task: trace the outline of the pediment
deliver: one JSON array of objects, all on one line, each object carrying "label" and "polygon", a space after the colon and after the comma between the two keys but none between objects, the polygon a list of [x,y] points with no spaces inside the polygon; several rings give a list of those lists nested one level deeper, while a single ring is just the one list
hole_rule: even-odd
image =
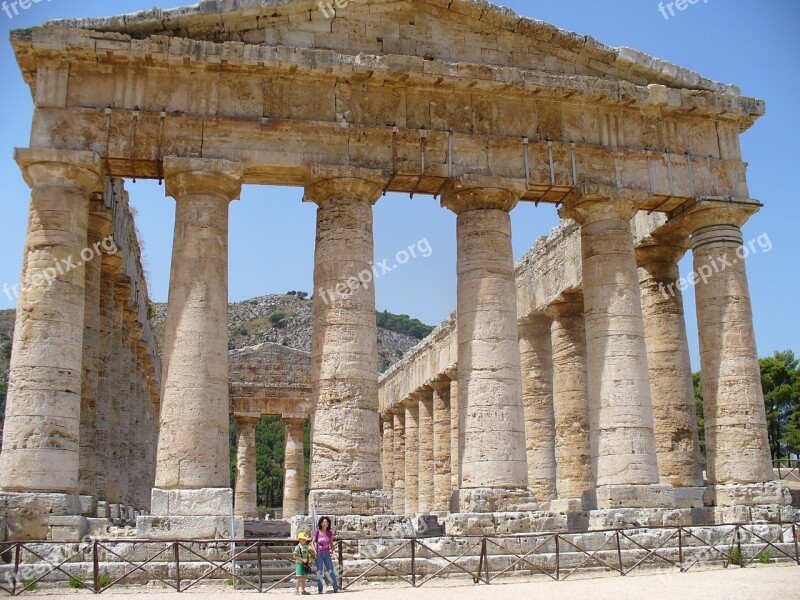
[{"label": "pediment", "polygon": [[659,84],[671,87],[738,95],[736,87],[713,82],[689,70],[630,49],[608,47],[590,37],[561,30],[547,23],[519,16],[511,10],[478,0],[207,0],[192,6],[167,10],[155,9],[138,13],[98,19],[86,19],[54,22],[47,25],[126,34],[135,39],[163,36],[218,43],[239,42],[251,45],[329,50],[344,55],[413,56],[436,61],[514,68],[563,75],[581,75],[628,82],[638,85]]}]

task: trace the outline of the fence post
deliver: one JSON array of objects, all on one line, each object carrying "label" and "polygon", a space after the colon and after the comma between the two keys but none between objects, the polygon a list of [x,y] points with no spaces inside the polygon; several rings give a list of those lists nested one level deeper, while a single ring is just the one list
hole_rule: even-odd
[{"label": "fence post", "polygon": [[482,552],[484,556],[484,561],[483,561],[485,577],[485,581],[488,586],[491,583],[488,559],[487,541],[484,535],[482,542]]},{"label": "fence post", "polygon": [[12,595],[16,597],[16,591],[17,583],[19,579],[19,570],[21,549],[21,545],[18,541],[15,545],[15,558],[14,575],[12,585]]},{"label": "fence post", "polygon": [[411,542],[411,552],[412,586],[416,588],[416,539],[412,538]]},{"label": "fence post", "polygon": [[797,523],[793,521],[792,526],[794,540],[795,558],[797,563],[800,567],[800,545],[798,542],[798,534]]},{"label": "fence post", "polygon": [[616,536],[618,559],[620,574],[623,576],[627,575],[625,574],[621,550],[620,530],[616,530]]},{"label": "fence post", "polygon": [[736,525],[736,539],[739,558],[739,564],[740,568],[744,568],[744,557],[742,552],[741,541],[741,530],[740,525]]},{"label": "fence post", "polygon": [[560,544],[559,542],[560,538],[560,534],[555,534],[555,543],[556,565],[556,580],[560,582]]},{"label": "fence post", "polygon": [[93,569],[94,591],[96,594],[100,593],[99,562],[98,549],[98,542],[96,539],[93,543]]},{"label": "fence post", "polygon": [[180,565],[179,546],[178,542],[173,542],[173,548],[174,558],[176,565],[176,591],[181,593],[181,586]]},{"label": "fence post", "polygon": [[684,572],[683,549],[683,537],[682,535],[683,531],[683,527],[679,527],[678,530],[679,554],[679,566],[680,572]]},{"label": "fence post", "polygon": [[263,565],[262,552],[261,541],[257,541],[257,562],[258,566],[259,586],[259,592],[263,592]]},{"label": "fence post", "polygon": [[338,539],[338,552],[339,574],[339,582],[340,588],[344,587],[345,580],[344,569],[344,564],[343,541]]}]

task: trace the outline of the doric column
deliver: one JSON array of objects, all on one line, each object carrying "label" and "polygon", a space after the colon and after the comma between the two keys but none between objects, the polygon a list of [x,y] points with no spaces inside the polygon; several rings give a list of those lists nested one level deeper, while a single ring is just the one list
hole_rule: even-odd
[{"label": "doric column", "polygon": [[[53,493],[52,514],[76,514],[74,495],[78,489],[79,473],[81,392],[86,276],[80,253],[86,248],[90,198],[103,190],[100,160],[94,153],[38,149],[17,149],[15,156],[25,179],[32,189],[21,285],[18,302],[0,465],[0,485],[7,507],[13,507],[16,499],[25,503],[25,498],[6,493]],[[9,535],[38,535],[38,531],[17,531],[15,523],[25,517],[10,510]]]},{"label": "doric column", "polygon": [[451,414],[450,381],[447,377],[436,379],[431,383],[433,390],[433,411],[434,415],[433,432],[434,487],[433,512],[448,512],[452,493],[451,482]]},{"label": "doric column", "polygon": [[[685,244],[655,243],[637,247],[636,251],[638,264],[649,372],[660,480],[679,488],[702,488],[703,479],[696,411],[688,342],[686,332],[682,294],[677,284],[680,277],[678,262],[688,249]],[[689,501],[690,507],[703,507],[703,489],[696,489],[692,499],[681,497],[680,501]],[[676,490],[676,494],[686,495],[687,490]]]},{"label": "doric column", "polygon": [[394,465],[395,454],[394,445],[394,432],[393,417],[391,413],[388,413],[382,417],[382,459],[383,489],[391,500],[393,494],[394,480],[395,476]]},{"label": "doric column", "polygon": [[139,420],[141,415],[138,394],[138,341],[142,335],[138,323],[138,312],[136,304],[129,303],[125,312],[125,319],[129,334],[129,342],[125,354],[127,361],[127,371],[126,369],[128,398],[127,422],[125,432],[125,446],[127,451],[125,460],[128,482],[128,488],[124,501],[127,506],[135,506],[137,493],[141,472],[137,467],[137,454],[139,441],[137,433]]},{"label": "doric column", "polygon": [[284,462],[285,472],[283,498],[283,518],[285,519],[306,514],[305,505],[305,468],[304,445],[304,428],[307,417],[300,415],[284,415],[283,420],[285,427],[285,457]]},{"label": "doric column", "polygon": [[535,314],[522,319],[519,326],[519,342],[522,373],[522,393],[525,417],[526,440],[529,487],[538,501],[548,501],[556,499],[555,429],[553,403],[553,375],[552,350],[550,334],[551,322],[550,318],[542,314]]},{"label": "doric column", "polygon": [[383,193],[386,181],[365,170],[316,167],[305,192],[306,199],[318,204],[314,281],[312,364],[312,391],[315,410],[313,423],[310,500],[321,514],[382,514],[388,511],[388,498],[381,489],[380,432],[378,405],[377,330],[375,307],[375,290],[372,284],[374,255],[372,206]]},{"label": "doric column", "polygon": [[237,431],[236,476],[235,483],[234,514],[243,518],[254,519],[258,518],[257,503],[256,441],[256,426],[259,420],[258,416],[241,416],[237,415],[235,419]]},{"label": "doric column", "polygon": [[394,483],[392,499],[392,512],[396,514],[405,514],[406,510],[406,504],[405,491],[406,487],[405,476],[405,410],[401,407],[396,409],[393,414],[394,444]]},{"label": "doric column", "polygon": [[461,413],[458,389],[458,376],[456,371],[446,373],[450,380],[451,433],[451,461],[450,465],[451,473],[451,504],[449,508],[451,512],[456,512],[460,509],[457,503],[458,497],[457,493],[460,487],[460,463],[461,449],[463,446],[463,429],[460,424]]},{"label": "doric column", "polygon": [[433,389],[426,387],[419,391],[419,422],[418,426],[419,452],[418,485],[418,512],[427,513],[433,510],[434,460],[433,451],[434,439]]},{"label": "doric column", "polygon": [[164,162],[166,192],[176,200],[175,228],[165,340],[163,374],[163,392],[155,487],[153,491],[153,513],[157,515],[191,516],[200,510],[204,516],[230,516],[232,496],[229,468],[229,412],[227,334],[228,252],[228,204],[240,195],[243,168],[242,164],[212,159],[167,158]]},{"label": "doric column", "polygon": [[584,495],[594,490],[590,446],[590,425],[586,376],[586,337],[582,294],[564,294],[562,300],[547,307],[547,314],[552,318],[551,337],[554,383],[555,450],[557,470],[556,485],[559,500],[583,501]]},{"label": "doric column", "polygon": [[609,195],[575,196],[565,204],[564,212],[581,224],[582,263],[587,343],[587,361],[592,460],[597,489],[597,508],[673,506],[674,492],[671,487],[659,484],[648,369],[638,276],[630,220],[637,211],[636,201],[610,190]]},{"label": "doric column", "polygon": [[464,176],[448,182],[442,193],[442,204],[457,214],[458,334],[458,380],[462,403],[460,407],[464,440],[459,497],[461,512],[485,512],[514,510],[532,503],[528,482],[517,319],[516,292],[509,212],[523,195],[522,189],[507,189],[508,181],[501,179]]},{"label": "doric column", "polygon": [[739,225],[730,218],[721,217],[695,230],[691,238],[695,273],[706,273],[711,266],[711,274],[697,283],[695,293],[701,355],[703,393],[705,406],[707,441],[708,476],[710,484],[760,483],[774,480],[770,454],[759,362],[756,346],[748,281],[745,262],[742,258],[743,239]]},{"label": "doric column", "polygon": [[416,514],[419,509],[418,499],[419,495],[419,411],[419,397],[413,393],[405,405],[405,514]]}]

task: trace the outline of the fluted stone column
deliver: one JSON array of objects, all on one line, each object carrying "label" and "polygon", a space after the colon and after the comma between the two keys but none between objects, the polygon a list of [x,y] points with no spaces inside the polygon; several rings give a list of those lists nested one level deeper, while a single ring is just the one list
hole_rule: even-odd
[{"label": "fluted stone column", "polygon": [[434,415],[433,432],[434,487],[433,512],[448,512],[452,493],[451,480],[451,413],[450,380],[446,378],[435,379],[431,384],[433,389],[433,411]]},{"label": "fluted stone column", "polygon": [[461,415],[458,388],[458,377],[457,372],[451,372],[446,374],[450,379],[451,432],[451,497],[450,512],[457,512],[459,508],[458,503],[458,491],[460,487],[460,463],[461,449],[463,446],[463,429],[460,424]]},{"label": "fluted stone column", "polygon": [[586,340],[583,298],[581,294],[565,294],[561,301],[549,305],[546,312],[552,318],[551,335],[554,389],[555,448],[557,470],[556,483],[558,499],[573,504],[566,509],[583,507],[583,497],[594,490],[590,444],[590,426],[586,372]]},{"label": "fluted stone column", "polygon": [[433,510],[434,488],[434,458],[433,454],[434,438],[433,389],[424,387],[419,393],[419,422],[418,437],[419,441],[418,498],[418,512],[427,513]]},{"label": "fluted stone column", "polygon": [[405,412],[405,514],[416,514],[419,510],[419,402],[417,394],[413,394],[406,402]]},{"label": "fluted stone column", "polygon": [[636,199],[611,191],[614,197],[604,195],[572,197],[565,205],[564,212],[581,224],[582,263],[587,341],[587,361],[592,460],[597,489],[597,507],[601,509],[651,507],[668,507],[674,505],[674,492],[671,486],[659,485],[659,480],[644,329],[636,261],[630,220],[637,211]]},{"label": "fluted stone column", "polygon": [[405,453],[406,449],[405,438],[405,409],[399,408],[393,413],[394,445],[394,483],[392,499],[392,512],[396,514],[405,514],[406,510],[406,503],[405,491],[406,487],[405,474]]},{"label": "fluted stone column", "polygon": [[740,227],[760,208],[758,203],[699,201],[680,219],[690,230],[696,281],[695,296],[699,334],[706,433],[707,473],[709,484],[714,486],[716,505],[723,506],[790,503],[790,494],[784,484],[775,482],[768,440],[767,426],[745,260],[750,249],[744,246]]},{"label": "fluted stone column", "polygon": [[105,207],[102,197],[91,200],[88,224],[87,253],[82,259],[85,270],[85,287],[83,360],[81,395],[81,421],[79,485],[78,492],[81,496],[82,511],[89,516],[95,516],[96,509],[95,505],[99,494],[99,478],[100,460],[98,454],[98,398],[100,359],[100,307],[102,256],[100,252],[101,241],[113,231],[112,215]]},{"label": "fluted stone column", "polygon": [[235,418],[237,431],[236,476],[235,485],[234,514],[240,517],[248,519],[258,519],[257,500],[256,435],[256,426],[259,420],[258,416],[237,416]]},{"label": "fluted stone column", "polygon": [[32,191],[24,252],[22,280],[19,294],[0,465],[0,494],[10,516],[7,525],[10,538],[41,535],[44,514],[63,515],[76,514],[77,508],[74,495],[78,489],[79,472],[81,391],[85,298],[85,268],[81,262],[81,251],[86,247],[90,197],[103,189],[100,158],[93,153],[38,149],[16,149],[15,157]]},{"label": "fluted stone column", "polygon": [[315,410],[313,423],[310,499],[320,514],[386,514],[389,506],[388,496],[381,490],[380,433],[378,397],[377,333],[372,265],[374,257],[372,206],[383,193],[385,182],[367,170],[315,167],[305,193],[306,199],[318,204],[314,283],[312,366],[312,391]]},{"label": "fluted stone column", "polygon": [[519,342],[522,373],[522,393],[525,417],[529,487],[538,501],[548,501],[556,499],[555,429],[553,403],[553,372],[551,339],[550,335],[551,319],[545,315],[537,314],[521,319],[519,327]]},{"label": "fluted stone column", "polygon": [[229,420],[227,331],[228,241],[228,204],[240,195],[243,169],[241,164],[215,159],[168,158],[164,162],[166,192],[176,200],[175,231],[164,351],[163,390],[155,488],[152,495],[153,514],[191,519],[198,515],[216,517],[216,521],[194,521],[195,536],[211,532],[231,534],[229,521],[226,527],[224,517],[230,518],[233,501],[229,469]]},{"label": "fluted stone column", "polygon": [[457,214],[458,272],[458,375],[464,442],[461,460],[461,481],[459,503],[462,512],[490,512],[523,509],[534,504],[528,488],[528,482],[517,319],[516,292],[509,212],[523,195],[522,189],[507,189],[508,180],[463,176],[448,183],[442,193],[442,204]]},{"label": "fluted stone column", "polygon": [[383,489],[391,500],[392,497],[395,477],[394,464],[394,429],[392,413],[388,413],[382,417],[382,438],[383,442],[382,449],[382,457]]},{"label": "fluted stone column", "polygon": [[678,262],[687,250],[685,244],[656,243],[638,247],[636,251],[638,264],[654,421],[654,426],[660,478],[662,482],[675,486],[677,505],[691,508],[703,506],[703,477],[693,384],[681,289],[677,286],[680,277]]},{"label": "fluted stone column", "polygon": [[283,498],[283,518],[285,519],[305,514],[305,468],[304,445],[304,430],[306,417],[301,415],[286,415],[282,416],[285,426],[285,456],[284,460],[285,472]]}]

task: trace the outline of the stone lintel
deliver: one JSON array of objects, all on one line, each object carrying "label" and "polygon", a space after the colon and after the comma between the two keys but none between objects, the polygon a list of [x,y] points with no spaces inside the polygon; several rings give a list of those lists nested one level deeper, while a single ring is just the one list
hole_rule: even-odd
[{"label": "stone lintel", "polygon": [[308,415],[304,413],[283,413],[281,416],[281,420],[285,423],[289,423],[298,424],[304,423],[308,419]]},{"label": "stone lintel", "polygon": [[599,510],[622,508],[671,508],[675,506],[675,492],[673,486],[661,484],[645,485],[624,484],[622,485],[611,485],[599,486],[596,490],[597,506]]},{"label": "stone lintel", "polygon": [[242,162],[219,159],[192,158],[180,157],[166,157],[163,162],[166,195],[177,199],[187,195],[202,194],[212,194],[221,196],[230,200],[236,200],[240,198],[244,170]]},{"label": "stone lintel", "polygon": [[448,180],[441,191],[441,205],[457,214],[475,210],[502,210],[508,212],[513,210],[526,193],[525,182],[502,177],[482,176],[466,174]]},{"label": "stone lintel", "polygon": [[153,515],[162,516],[203,517],[230,517],[233,505],[234,494],[231,488],[174,489],[167,489],[153,488],[151,495],[151,511]]},{"label": "stone lintel", "polygon": [[102,161],[99,154],[88,151],[59,150],[44,148],[15,148],[14,153],[14,158],[23,172],[23,177],[27,184],[32,188],[45,185],[78,188],[85,194],[101,193],[105,188]]}]

